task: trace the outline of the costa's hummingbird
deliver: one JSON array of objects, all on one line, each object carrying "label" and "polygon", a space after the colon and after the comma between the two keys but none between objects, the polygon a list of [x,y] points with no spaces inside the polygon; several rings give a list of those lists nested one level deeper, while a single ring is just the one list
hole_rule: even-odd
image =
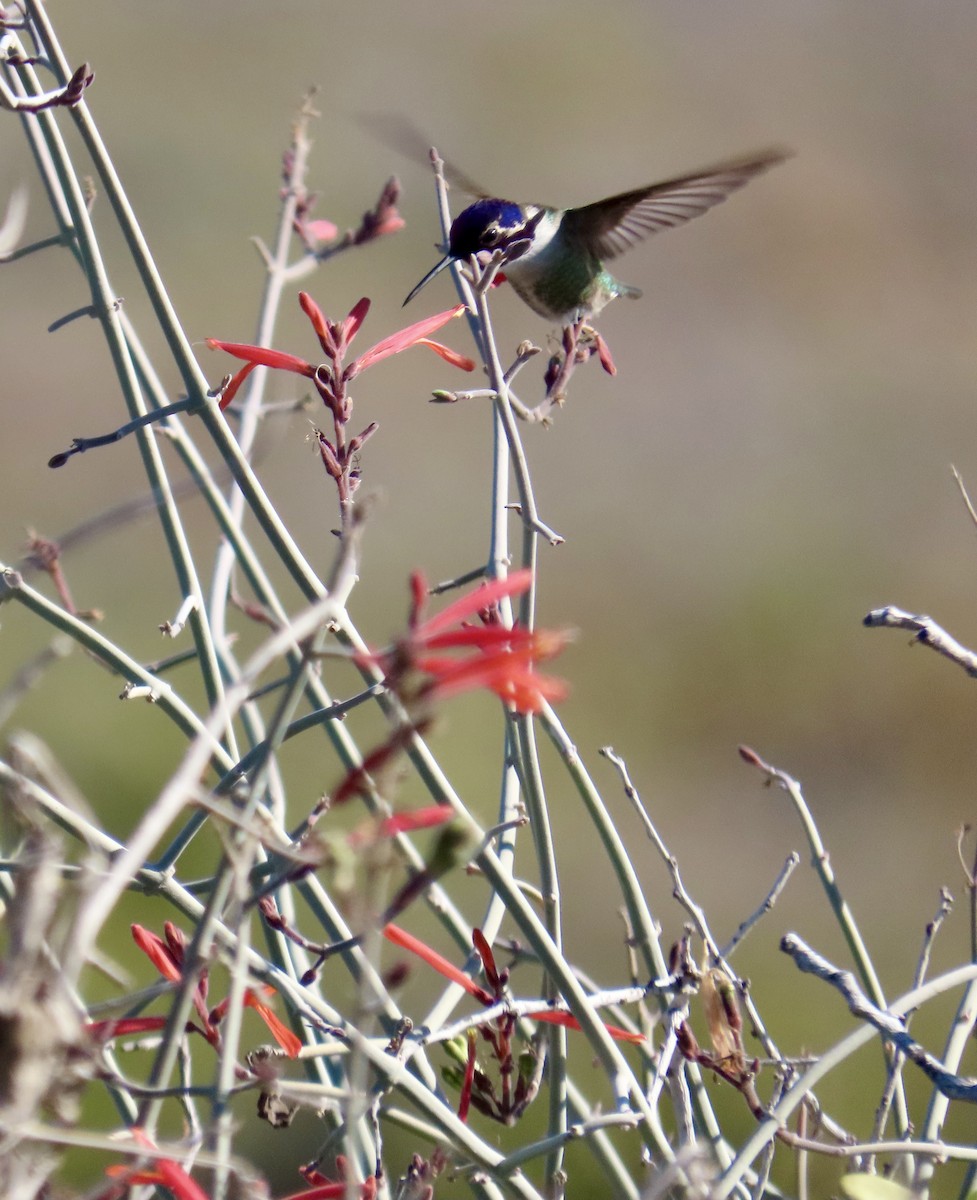
[{"label": "costa's hummingbird", "polygon": [[788,153],[777,148],[623,193],[578,208],[560,209],[537,205],[525,205],[483,195],[457,215],[451,226],[446,254],[407,296],[404,305],[454,260],[466,261],[474,254],[513,247],[516,254],[503,265],[504,274],[519,296],[540,315],[564,325],[593,317],[617,296],[640,297],[641,290],[616,280],[603,265],[657,231],[678,226],[710,209],[757,175],[787,158]]}]

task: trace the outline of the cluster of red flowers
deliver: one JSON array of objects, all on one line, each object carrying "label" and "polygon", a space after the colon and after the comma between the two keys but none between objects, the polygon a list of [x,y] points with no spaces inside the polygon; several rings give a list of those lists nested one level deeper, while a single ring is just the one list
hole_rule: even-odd
[{"label": "cluster of red flowers", "polygon": [[[178,1161],[166,1157],[156,1157],[150,1166],[136,1167],[123,1164],[114,1164],[106,1168],[106,1175],[115,1182],[97,1196],[97,1200],[120,1200],[129,1193],[130,1187],[137,1185],[159,1185],[167,1189],[175,1200],[209,1200],[207,1194]],[[310,1186],[283,1198],[283,1200],[339,1200],[352,1194],[359,1200],[375,1200],[377,1192],[377,1179],[371,1176],[350,1191],[348,1164],[343,1156],[336,1156],[337,1180],[330,1180],[313,1166],[300,1167],[299,1172]],[[147,1149],[155,1149],[153,1142],[140,1128],[133,1128],[131,1132],[136,1143]]]},{"label": "cluster of red flowers", "polygon": [[327,319],[309,293],[299,292],[299,301],[319,339],[326,361],[316,365],[291,354],[255,345],[209,339],[205,342],[211,349],[220,349],[246,362],[221,392],[220,407],[225,409],[234,399],[241,385],[256,367],[261,366],[288,371],[311,379],[324,402],[333,410],[345,411],[345,386],[366,368],[416,345],[425,345],[451,364],[469,372],[476,366],[472,360],[431,339],[431,335],[465,311],[463,304],[426,318],[381,340],[347,366],[343,366],[344,356],[368,313],[371,301],[367,298],[361,299],[341,322],[333,322]]},{"label": "cluster of red flowers", "polygon": [[[469,1029],[465,1051],[459,1060],[464,1068],[450,1067],[444,1071],[445,1078],[460,1088],[458,1115],[465,1122],[471,1106],[503,1124],[510,1125],[517,1120],[535,1097],[541,1068],[536,1052],[530,1049],[516,1056],[513,1037],[517,1022],[514,1012],[505,1012],[477,1026],[479,1036],[486,1043],[498,1077],[498,1085],[478,1061],[476,1028]],[[418,956],[440,974],[459,986],[487,1009],[504,1001],[508,992],[509,970],[497,968],[493,951],[480,928],[472,931],[473,947],[480,960],[488,987],[483,987],[428,945],[393,923],[387,923],[382,932],[388,940]],[[579,1030],[579,1021],[569,1013],[544,1007],[526,1015],[533,1020]],[[643,1035],[605,1023],[606,1031],[616,1040],[638,1043],[645,1040]]]},{"label": "cluster of red flowers", "polygon": [[[170,921],[164,924],[164,939],[137,923],[131,926],[132,937],[163,977],[178,984],[184,976],[187,935]],[[228,1002],[226,998],[213,1007],[207,1006],[208,976],[207,968],[201,968],[192,999],[201,1024],[188,1023],[186,1030],[202,1034],[210,1044],[216,1047],[220,1045],[219,1026],[227,1012]],[[144,1033],[163,1029],[167,1022],[165,1017],[130,1017],[91,1022],[85,1027],[90,1037],[100,1042],[123,1036]],[[296,1057],[303,1043],[250,988],[244,992],[244,1003],[258,1013],[279,1045],[289,1057]]]},{"label": "cluster of red flowers", "polygon": [[[532,570],[526,569],[487,583],[454,601],[438,614],[423,618],[430,590],[419,571],[411,577],[412,603],[407,633],[386,650],[361,656],[359,661],[377,666],[385,672],[387,686],[406,699],[438,700],[481,686],[491,691],[520,712],[538,713],[546,702],[562,700],[568,691],[563,681],[537,673],[534,665],[559,653],[570,639],[566,631],[530,630],[504,625],[498,612],[498,601],[527,591],[532,581]],[[472,615],[481,618],[478,625],[467,623]],[[413,687],[418,672],[422,681]]]},{"label": "cluster of red flowers", "polygon": [[346,365],[346,355],[370,308],[370,299],[362,298],[341,322],[329,321],[309,293],[300,292],[299,301],[317,336],[325,361],[315,364],[291,354],[255,345],[207,339],[208,347],[223,350],[244,361],[245,365],[234,374],[221,392],[219,403],[223,410],[234,400],[242,384],[258,366],[287,371],[310,379],[334,420],[331,436],[317,427],[316,438],[323,465],[338,486],[341,504],[348,503],[360,482],[355,460],[366,441],[378,428],[373,421],[357,435],[348,438],[346,427],[352,416],[352,400],[347,387],[365,369],[415,345],[427,346],[448,362],[466,371],[475,370],[472,360],[431,339],[431,335],[465,310],[462,305],[424,319],[380,341]]}]

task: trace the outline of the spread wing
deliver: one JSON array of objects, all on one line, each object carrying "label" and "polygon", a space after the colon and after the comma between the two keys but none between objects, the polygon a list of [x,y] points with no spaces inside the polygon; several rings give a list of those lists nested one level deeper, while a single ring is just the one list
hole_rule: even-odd
[{"label": "spread wing", "polygon": [[[429,165],[432,141],[407,115],[388,112],[361,112],[356,114],[356,118],[375,138],[388,147],[408,159],[422,165]],[[444,175],[450,185],[477,198],[488,198],[492,195],[469,177],[452,162],[442,159]]]},{"label": "spread wing", "polygon": [[647,237],[661,230],[675,227],[704,213],[755,177],[788,157],[789,153],[777,148],[763,153],[718,165],[661,183],[633,190],[597,203],[569,210],[564,217],[563,228],[567,234],[580,240],[600,259],[609,259],[619,255]]}]

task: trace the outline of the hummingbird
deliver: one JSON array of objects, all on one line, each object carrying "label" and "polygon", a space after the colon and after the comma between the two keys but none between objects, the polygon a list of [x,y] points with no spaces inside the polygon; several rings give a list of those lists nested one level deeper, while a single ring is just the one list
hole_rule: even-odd
[{"label": "hummingbird", "polygon": [[756,176],[789,157],[783,149],[772,149],[625,192],[580,207],[563,209],[531,204],[525,205],[484,194],[458,214],[451,225],[446,253],[405,298],[404,305],[455,260],[467,261],[474,254],[512,248],[513,256],[504,262],[504,274],[519,296],[538,314],[564,326],[596,316],[612,300],[620,296],[638,298],[642,290],[619,281],[603,265],[658,231],[676,227],[712,208]]}]

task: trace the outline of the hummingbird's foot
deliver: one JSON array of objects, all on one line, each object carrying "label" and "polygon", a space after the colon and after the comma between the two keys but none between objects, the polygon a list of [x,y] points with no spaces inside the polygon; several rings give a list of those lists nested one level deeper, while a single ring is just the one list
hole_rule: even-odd
[{"label": "hummingbird's foot", "polygon": [[567,385],[575,368],[596,354],[606,372],[611,375],[616,374],[616,368],[606,342],[600,334],[581,317],[577,322],[564,328],[562,332],[561,348],[552,355],[544,379],[546,387],[546,403],[562,405],[565,400]]}]

